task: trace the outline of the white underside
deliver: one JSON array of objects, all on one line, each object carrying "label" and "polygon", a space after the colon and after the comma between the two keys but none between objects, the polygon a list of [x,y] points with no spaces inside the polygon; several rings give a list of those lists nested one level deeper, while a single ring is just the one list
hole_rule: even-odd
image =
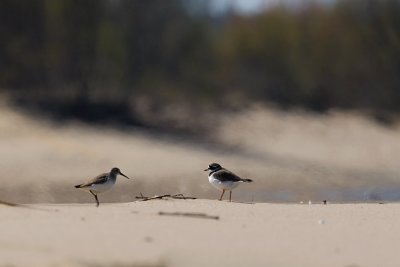
[{"label": "white underside", "polygon": [[226,190],[231,191],[238,186],[240,182],[236,182],[228,181],[221,182],[220,180],[214,178],[212,173],[212,175],[208,177],[209,179],[210,184],[211,184],[215,187],[221,190]]},{"label": "white underside", "polygon": [[94,184],[88,187],[79,188],[86,191],[91,191],[97,194],[97,193],[101,193],[106,191],[110,189],[115,183],[115,180],[111,179],[108,179],[107,182],[106,182],[102,184]]}]

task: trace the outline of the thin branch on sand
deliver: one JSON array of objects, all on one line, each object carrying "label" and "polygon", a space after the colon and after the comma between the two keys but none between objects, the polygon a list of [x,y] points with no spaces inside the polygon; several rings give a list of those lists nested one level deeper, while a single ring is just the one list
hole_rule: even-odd
[{"label": "thin branch on sand", "polygon": [[56,210],[50,210],[45,208],[37,207],[32,206],[24,204],[21,204],[0,200],[0,205],[3,205],[11,207],[25,208],[30,209],[45,211],[51,212],[58,211]]},{"label": "thin branch on sand", "polygon": [[161,215],[174,216],[180,216],[196,218],[209,219],[219,220],[219,216],[216,216],[208,215],[204,213],[197,213],[179,212],[160,212],[157,214]]},{"label": "thin branch on sand", "polygon": [[23,205],[15,203],[8,202],[1,200],[0,199],[0,204],[13,207],[20,207],[22,206],[23,208]]},{"label": "thin branch on sand", "polygon": [[148,197],[142,195],[144,194],[140,193],[140,196],[136,196],[136,199],[140,199],[140,201],[147,201],[157,199],[171,198],[174,199],[197,199],[194,197],[186,197],[182,194],[174,194],[176,195],[167,194],[158,196]]}]

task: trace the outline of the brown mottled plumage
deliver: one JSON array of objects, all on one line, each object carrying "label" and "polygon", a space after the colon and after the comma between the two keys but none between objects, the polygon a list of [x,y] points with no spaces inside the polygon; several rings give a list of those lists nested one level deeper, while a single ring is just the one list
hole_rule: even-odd
[{"label": "brown mottled plumage", "polygon": [[120,171],[119,168],[114,168],[108,173],[104,173],[99,175],[85,183],[80,184],[75,186],[75,188],[81,189],[90,193],[94,196],[98,207],[99,205],[97,194],[108,190],[115,184],[116,180],[118,174],[123,176],[129,179],[129,178]]}]

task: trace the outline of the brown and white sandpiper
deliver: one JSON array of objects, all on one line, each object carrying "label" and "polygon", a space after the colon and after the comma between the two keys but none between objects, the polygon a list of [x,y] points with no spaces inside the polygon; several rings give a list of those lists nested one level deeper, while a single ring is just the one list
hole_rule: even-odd
[{"label": "brown and white sandpiper", "polygon": [[104,173],[99,175],[85,183],[81,184],[75,186],[75,188],[81,189],[87,192],[90,192],[95,198],[97,204],[97,208],[99,205],[99,201],[97,195],[99,193],[100,193],[104,192],[108,190],[114,185],[116,181],[117,175],[121,175],[129,179],[129,177],[128,177],[121,172],[119,168],[113,167],[109,173]]}]

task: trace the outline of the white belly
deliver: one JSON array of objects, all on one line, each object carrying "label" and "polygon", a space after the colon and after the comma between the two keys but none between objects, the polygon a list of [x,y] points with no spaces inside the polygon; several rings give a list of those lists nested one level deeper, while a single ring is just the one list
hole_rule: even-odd
[{"label": "white belly", "polygon": [[87,191],[93,191],[95,193],[101,193],[108,190],[115,184],[115,180],[111,179],[108,179],[106,183],[100,184],[95,184],[91,186],[86,188]]},{"label": "white belly", "polygon": [[226,181],[222,182],[219,180],[214,178],[212,174],[211,176],[207,177],[209,178],[210,185],[211,184],[215,187],[221,190],[226,190],[230,191],[237,187],[239,184],[239,182]]}]

